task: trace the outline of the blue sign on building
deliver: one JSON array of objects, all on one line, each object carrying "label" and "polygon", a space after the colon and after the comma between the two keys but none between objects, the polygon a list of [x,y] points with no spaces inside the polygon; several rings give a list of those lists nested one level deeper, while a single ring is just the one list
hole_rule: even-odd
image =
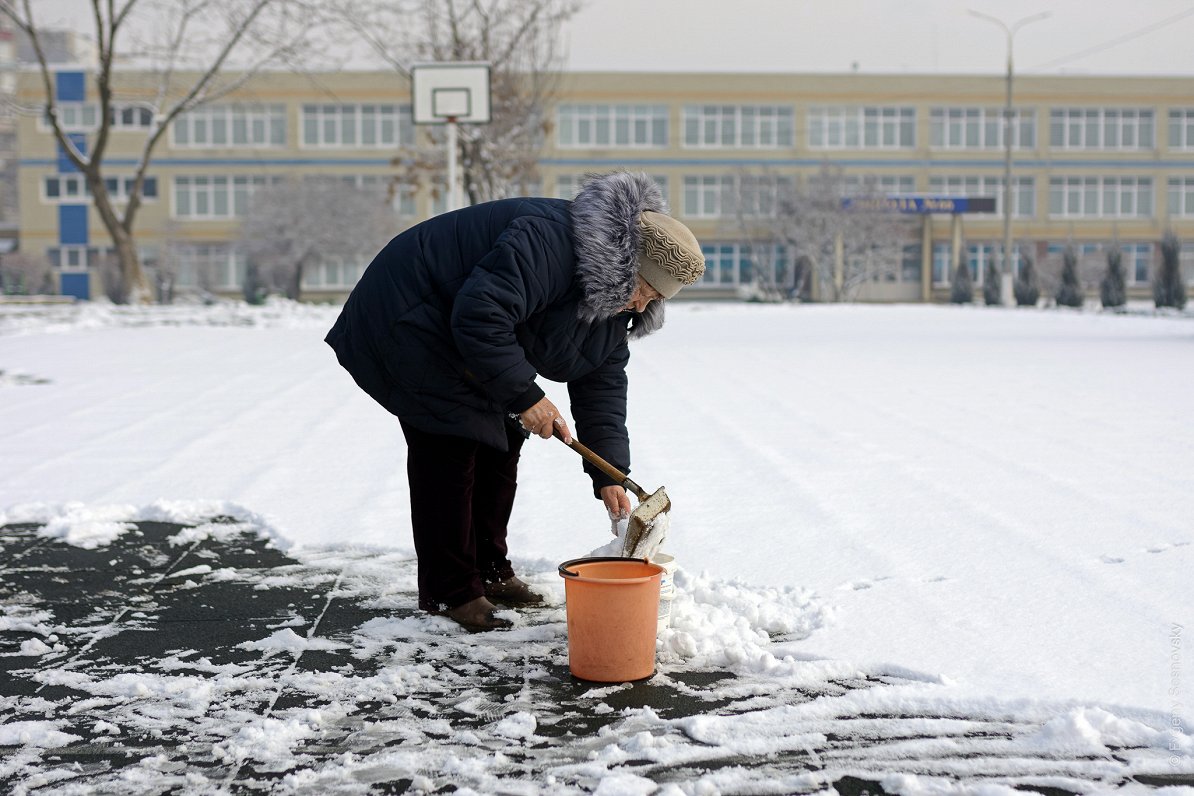
[{"label": "blue sign on building", "polygon": [[989,197],[945,196],[929,195],[890,195],[879,197],[849,197],[842,200],[843,209],[876,210],[914,214],[947,214],[990,213],[995,212],[995,198]]}]

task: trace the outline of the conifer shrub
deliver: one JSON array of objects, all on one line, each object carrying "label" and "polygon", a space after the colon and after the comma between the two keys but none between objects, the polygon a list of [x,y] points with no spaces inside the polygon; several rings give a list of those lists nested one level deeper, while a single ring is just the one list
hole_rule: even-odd
[{"label": "conifer shrub", "polygon": [[1122,264],[1122,251],[1118,245],[1113,245],[1107,251],[1107,270],[1100,284],[1100,294],[1102,305],[1106,308],[1120,308],[1126,304],[1125,276]]},{"label": "conifer shrub", "polygon": [[960,304],[973,303],[973,283],[969,266],[963,257],[956,268],[951,286],[951,303]]},{"label": "conifer shrub", "polygon": [[994,255],[993,254],[987,258],[984,274],[983,295],[985,304],[989,306],[1001,304],[1001,275],[995,263]]},{"label": "conifer shrub", "polygon": [[1026,252],[1021,252],[1021,267],[1013,285],[1015,299],[1018,306],[1036,306],[1040,297],[1040,290],[1039,279],[1035,269],[1033,257]]},{"label": "conifer shrub", "polygon": [[1172,232],[1167,232],[1161,243],[1161,265],[1154,279],[1153,288],[1156,308],[1169,307],[1183,309],[1188,298],[1180,267],[1180,242]]},{"label": "conifer shrub", "polygon": [[1085,301],[1085,294],[1079,279],[1077,265],[1077,256],[1072,246],[1067,246],[1063,254],[1063,267],[1061,275],[1061,281],[1055,294],[1055,300],[1059,306],[1082,307]]}]

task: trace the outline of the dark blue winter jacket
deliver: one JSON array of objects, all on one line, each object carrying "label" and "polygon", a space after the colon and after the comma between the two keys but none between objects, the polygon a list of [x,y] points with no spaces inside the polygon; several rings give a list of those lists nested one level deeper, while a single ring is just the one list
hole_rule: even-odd
[{"label": "dark blue winter jacket", "polygon": [[[577,438],[626,472],[630,464],[626,417],[628,339],[648,334],[663,324],[662,302],[653,302],[642,315],[623,310],[636,285],[639,212],[663,209],[657,186],[644,175],[620,173],[591,179],[574,202],[551,199],[507,199],[486,203],[432,218],[398,235],[375,257],[352,292],[326,340],[361,388],[388,410],[421,431],[470,438],[499,449],[508,447],[503,423],[544,397],[535,375],[567,384]],[[596,488],[613,482],[593,468],[586,467]]]}]

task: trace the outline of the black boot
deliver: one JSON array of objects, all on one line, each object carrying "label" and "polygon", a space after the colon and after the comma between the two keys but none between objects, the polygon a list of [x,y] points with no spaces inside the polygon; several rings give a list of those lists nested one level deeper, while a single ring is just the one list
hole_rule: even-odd
[{"label": "black boot", "polygon": [[524,582],[514,575],[504,580],[484,584],[485,595],[492,601],[514,607],[523,607],[540,606],[544,604],[543,596],[534,591]]},{"label": "black boot", "polygon": [[470,632],[482,632],[501,629],[507,629],[513,626],[512,621],[494,616],[496,608],[486,597],[482,596],[458,606],[444,610],[435,612],[436,615],[444,616],[454,621]]}]

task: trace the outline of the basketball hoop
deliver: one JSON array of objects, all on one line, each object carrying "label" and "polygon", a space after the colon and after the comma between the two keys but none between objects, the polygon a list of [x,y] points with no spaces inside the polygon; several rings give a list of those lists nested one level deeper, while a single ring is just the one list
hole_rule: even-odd
[{"label": "basketball hoop", "polygon": [[462,124],[484,124],[490,122],[490,65],[485,62],[437,62],[413,65],[410,70],[411,80],[412,114],[414,124],[445,124],[447,129],[448,193],[448,211],[455,210],[463,205],[457,172],[457,125]]}]

